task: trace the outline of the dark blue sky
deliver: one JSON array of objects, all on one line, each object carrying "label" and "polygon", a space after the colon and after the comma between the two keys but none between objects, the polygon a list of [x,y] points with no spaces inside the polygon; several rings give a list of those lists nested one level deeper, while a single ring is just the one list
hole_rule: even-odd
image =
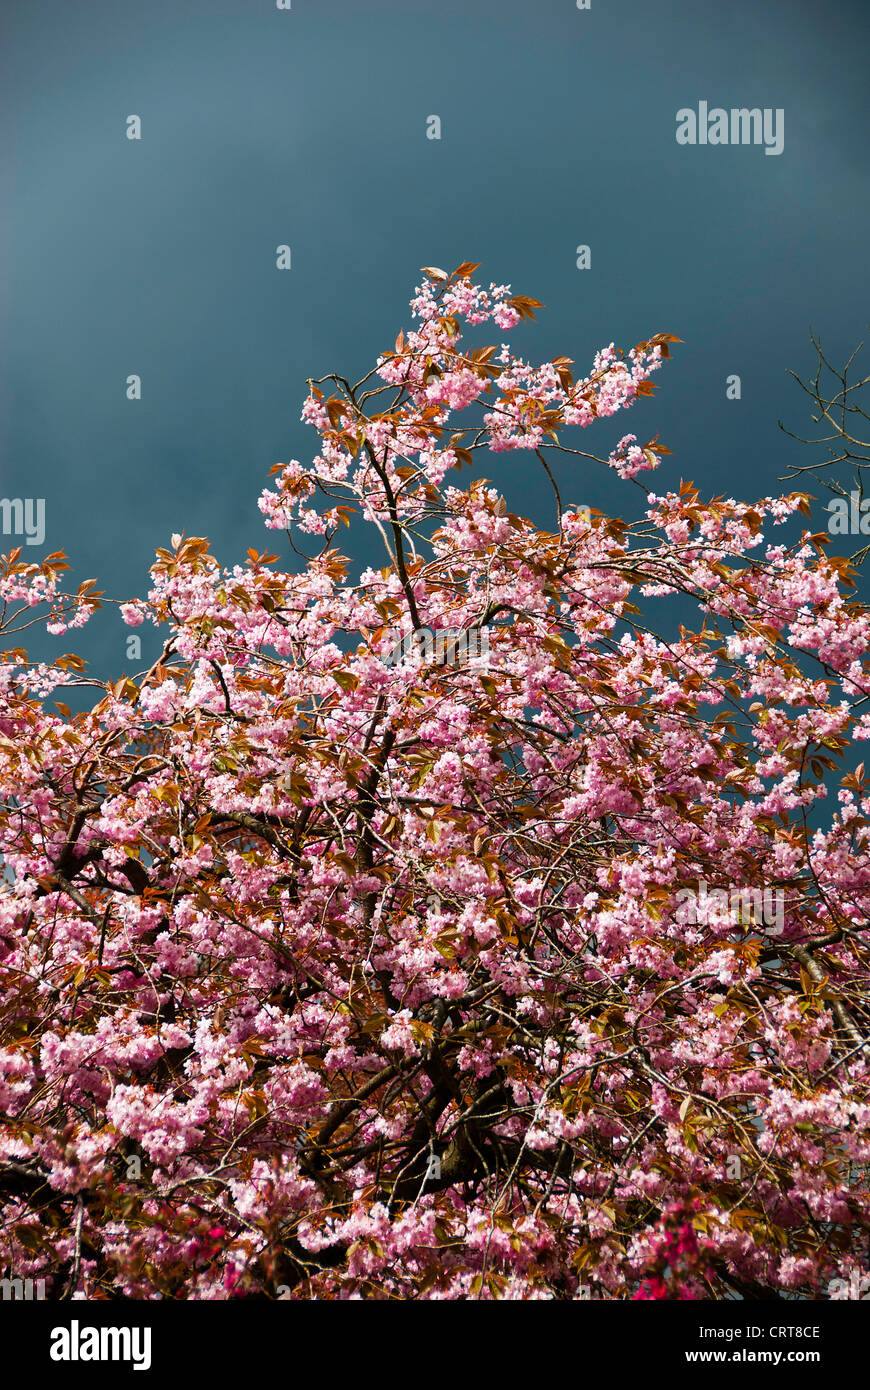
[{"label": "dark blue sky", "polygon": [[[674,452],[648,484],[661,492],[688,476],[706,493],[753,497],[776,490],[789,464],[812,455],[778,431],[777,420],[808,433],[808,403],[785,369],[807,374],[814,360],[806,329],[812,324],[835,361],[844,359],[868,328],[868,139],[870,7],[866,0],[594,0],[585,12],[572,0],[295,0],[289,12],[266,0],[40,0],[5,0],[1,18],[0,439],[3,496],[46,498],[45,550],[66,549],[78,580],[95,575],[113,598],[146,592],[153,551],[175,530],[208,536],[222,563],[240,561],[249,545],[289,554],[284,535],[265,530],[255,502],[274,461],[311,456],[317,435],[298,421],[307,375],[362,375],[408,320],[407,302],[422,265],[481,261],[480,275],[546,302],[536,321],[511,337],[534,360],[565,352],[584,370],[597,347],[670,331],[685,339],[658,377],[657,397],[583,435],[580,446],[604,453],[629,428],[645,440],[657,431]],[[778,157],[757,146],[678,146],[675,112],[704,100],[711,106],[783,108],[785,145]],[[103,679],[125,670],[126,629],[112,610],[75,635],[29,642],[42,656],[74,647]],[[557,465],[564,498],[636,517],[641,494],[573,461]],[[551,520],[536,463],[498,456],[484,470],[504,486],[513,508]],[[276,270],[275,248],[292,246],[293,270]],[[142,376],[142,401],[124,397],[129,373]],[[741,375],[742,400],[726,401],[725,378]],[[142,117],[142,141],[125,138],[128,115]],[[591,270],[575,268],[577,244],[591,246]],[[428,115],[441,116],[442,140],[426,139]],[[144,634],[143,666],[157,653],[157,637]]]}]

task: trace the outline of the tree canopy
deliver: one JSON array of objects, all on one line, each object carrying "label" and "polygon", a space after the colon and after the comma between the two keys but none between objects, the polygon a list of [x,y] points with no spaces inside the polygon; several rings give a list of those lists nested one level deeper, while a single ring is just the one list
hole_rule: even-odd
[{"label": "tree canopy", "polygon": [[[466,329],[489,323],[504,336],[541,306],[504,285],[481,286],[470,262],[450,274],[429,266],[411,301],[415,322],[355,385],[337,374],[310,383],[302,414],[320,436],[313,462],[277,464],[259,503],[267,524],[317,552],[284,568],[266,552],[224,568],[202,538],[178,536],[156,556],[149,595],[121,605],[126,622],[157,627],[164,649],[149,671],[113,682],[92,709],[74,714],[56,697],[82,677],[76,657],[38,664],[13,647],[0,660],[0,1263],[65,1297],[497,1299],[823,1297],[832,1279],[863,1270],[868,1218],[868,790],[862,766],[845,771],[843,751],[870,735],[869,614],[850,597],[851,567],[806,529],[789,543],[767,533],[809,513],[807,496],[703,500],[694,485],[647,495],[632,522],[562,501],[556,464],[609,467],[629,484],[669,451],[628,433],[602,457],[577,448],[578,432],[646,397],[676,338],[660,333],[625,352],[603,346],[583,375],[566,356],[533,367],[505,346],[464,346]],[[0,571],[3,633],[16,633],[40,615],[55,634],[82,625],[102,600],[91,582],[67,594],[62,553],[30,566],[14,551]],[[526,519],[477,467],[521,449],[555,496],[552,530]],[[345,525],[379,530],[386,562],[353,582],[336,542]]]}]

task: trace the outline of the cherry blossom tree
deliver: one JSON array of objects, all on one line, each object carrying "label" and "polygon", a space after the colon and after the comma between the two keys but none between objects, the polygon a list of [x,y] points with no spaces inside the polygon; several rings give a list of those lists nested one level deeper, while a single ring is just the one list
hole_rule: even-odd
[{"label": "cherry blossom tree", "polygon": [[[470,346],[481,324],[508,334],[540,305],[502,285],[479,285],[469,262],[451,274],[428,267],[412,301],[415,322],[362,380],[312,379],[302,413],[320,437],[314,461],[278,464],[259,508],[301,556],[287,571],[265,552],[222,568],[204,539],[178,536],[157,556],[149,595],[120,606],[126,622],[157,627],[163,652],[148,671],[101,688],[94,707],[76,715],[56,696],[88,682],[75,656],[40,664],[11,647],[0,662],[0,1100],[0,1260],[6,1273],[48,1281],[49,1297],[358,1299],[824,1298],[865,1268],[868,1193],[868,791],[863,769],[843,771],[843,752],[870,736],[869,614],[849,597],[850,566],[795,523],[807,496],[702,500],[693,484],[655,495],[637,482],[668,450],[627,433],[608,455],[578,449],[578,432],[650,395],[673,336],[599,350],[583,376],[565,356],[534,367],[506,346]],[[39,620],[57,635],[81,625],[102,601],[92,583],[66,591],[63,554],[29,566],[14,551],[0,573],[3,632],[15,635]],[[556,502],[552,530],[513,512],[498,485],[477,475],[521,449]],[[559,480],[595,466],[613,469],[640,504],[632,522],[562,501]],[[335,542],[346,524],[381,533],[385,562],[353,582]],[[434,651],[414,634],[450,634]]]}]

